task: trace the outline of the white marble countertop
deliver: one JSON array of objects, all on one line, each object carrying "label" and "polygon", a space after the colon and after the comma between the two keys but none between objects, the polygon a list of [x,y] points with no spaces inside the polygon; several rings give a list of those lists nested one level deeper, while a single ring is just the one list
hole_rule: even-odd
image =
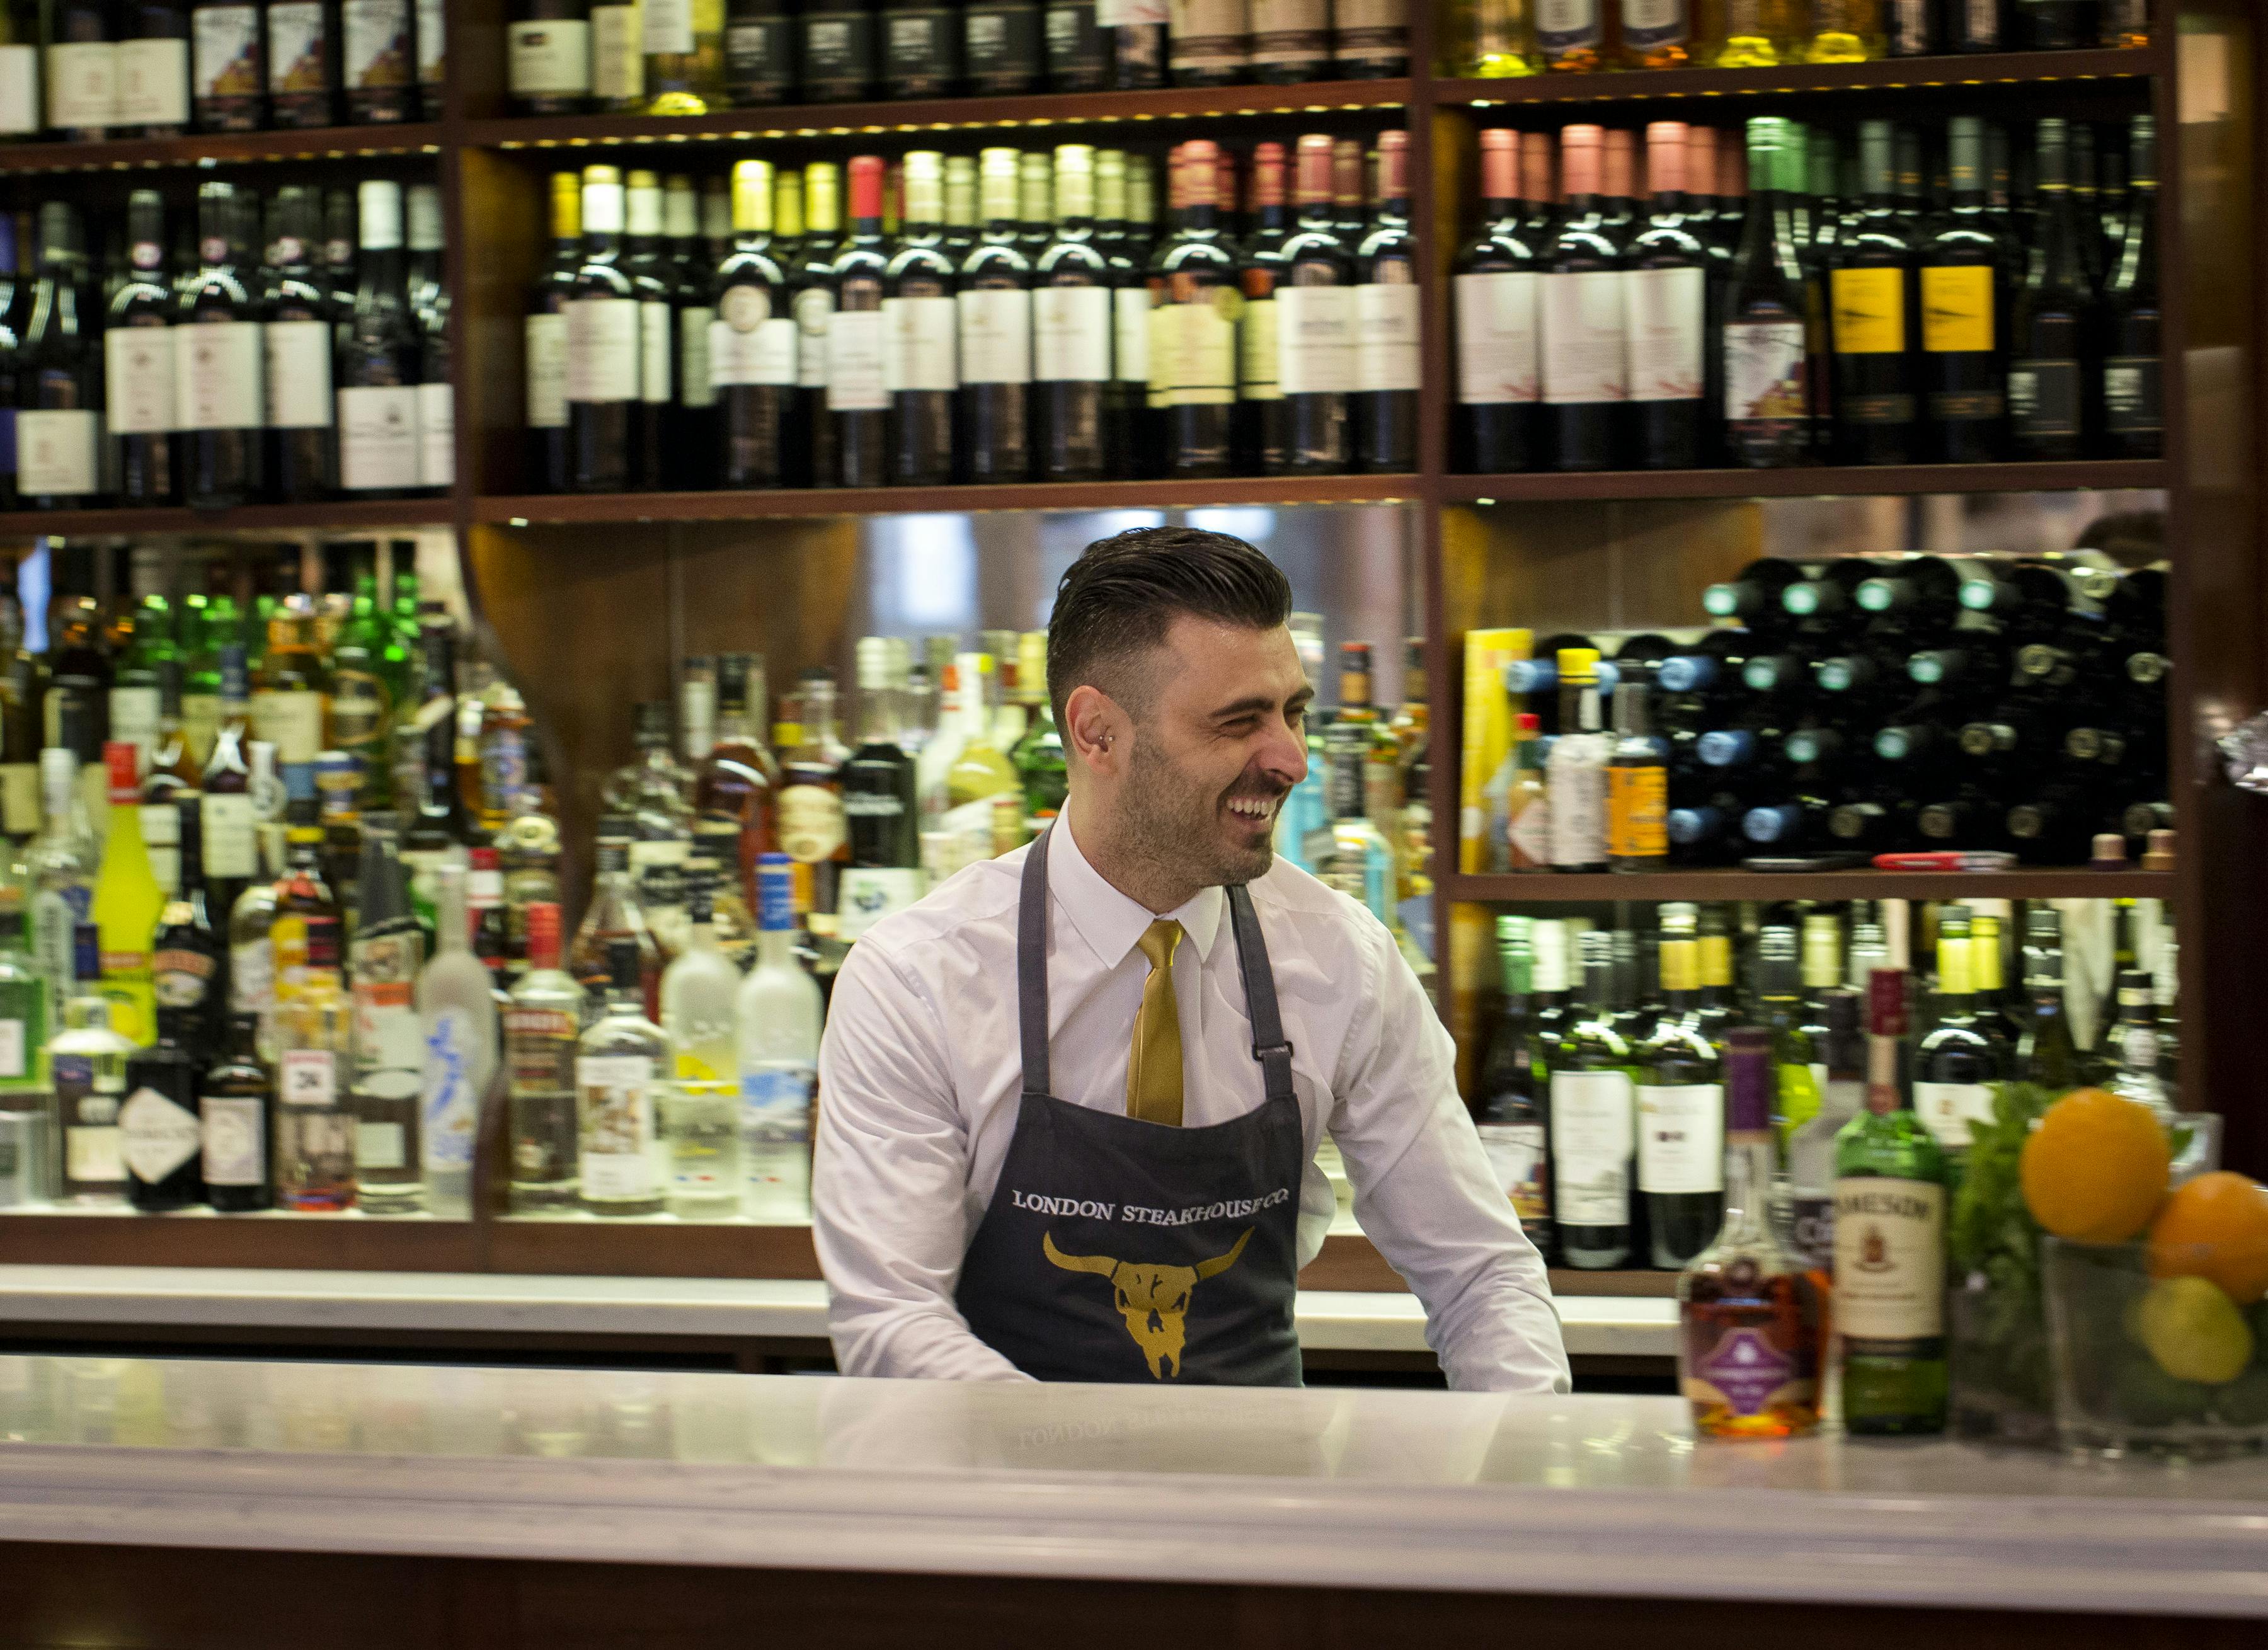
[{"label": "white marble countertop", "polygon": [[1780,1445],[1695,1441],[1678,1400],[1624,1397],[1516,1398],[1380,1389],[1263,1390],[970,1385],[807,1378],[0,1357],[0,1539],[929,1573],[1376,1587],[1641,1597],[2268,1617],[2268,1463],[2256,1459],[2183,1470],[1984,1452],[1948,1443],[1862,1444],[1830,1437]]},{"label": "white marble countertop", "polygon": [[[825,1338],[825,1290],[817,1281],[344,1271],[0,1264],[0,1322],[406,1331]],[[1304,1291],[1298,1299],[1297,1322],[1302,1345],[1311,1350],[1425,1352],[1423,1310],[1409,1293]],[[1557,1300],[1571,1353],[1674,1357],[1675,1303],[1660,1299],[1568,1295]]]}]

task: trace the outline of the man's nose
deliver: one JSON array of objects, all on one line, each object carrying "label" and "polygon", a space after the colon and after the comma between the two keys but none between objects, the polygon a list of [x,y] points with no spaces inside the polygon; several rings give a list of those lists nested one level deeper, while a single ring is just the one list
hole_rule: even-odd
[{"label": "man's nose", "polygon": [[1306,777],[1308,762],[1307,741],[1298,730],[1280,723],[1273,727],[1259,755],[1260,765],[1271,777],[1287,785],[1295,785]]}]

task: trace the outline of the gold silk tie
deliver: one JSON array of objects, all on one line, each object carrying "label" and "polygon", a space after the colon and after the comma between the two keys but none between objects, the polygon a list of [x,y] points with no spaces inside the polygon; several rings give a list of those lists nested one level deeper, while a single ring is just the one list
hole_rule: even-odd
[{"label": "gold silk tie", "polygon": [[1128,1116],[1145,1121],[1178,1128],[1182,1123],[1183,1083],[1182,1040],[1173,982],[1172,960],[1184,932],[1179,923],[1162,919],[1152,922],[1137,944],[1152,964],[1135,1023],[1127,1075]]}]

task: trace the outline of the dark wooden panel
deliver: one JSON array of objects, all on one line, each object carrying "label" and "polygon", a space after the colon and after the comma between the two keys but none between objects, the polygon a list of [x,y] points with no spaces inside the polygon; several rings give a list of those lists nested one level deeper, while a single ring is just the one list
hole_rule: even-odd
[{"label": "dark wooden panel", "polygon": [[1762,470],[1729,468],[1672,471],[1616,471],[1569,474],[1546,472],[1446,477],[1439,495],[1443,502],[1826,497],[2163,489],[2174,485],[2177,472],[2167,460],[2109,460],[2065,462],[1859,467],[1805,467]]},{"label": "dark wooden panel", "polygon": [[1732,870],[1670,871],[1644,874],[1528,874],[1454,875],[1446,880],[1454,899],[1522,903],[1611,902],[1630,900],[1742,901],[1882,899],[1941,900],[1948,899],[2171,898],[2176,891],[2179,873],[2133,871],[2099,873],[2080,868],[1963,873],[1904,873],[1867,870],[1806,873],[1761,873]]},{"label": "dark wooden panel", "polygon": [[51,1214],[0,1212],[0,1252],[12,1263],[439,1271],[481,1271],[483,1234],[476,1222],[327,1215],[234,1217],[215,1215]]},{"label": "dark wooden panel", "polygon": [[0,174],[203,166],[255,162],[352,160],[376,155],[438,152],[446,135],[439,123],[412,123],[387,126],[360,126],[297,130],[198,134],[167,139],[124,139],[87,143],[0,144]]},{"label": "dark wooden panel", "polygon": [[250,505],[225,510],[195,510],[188,507],[0,512],[0,542],[47,535],[143,537],[163,534],[191,534],[206,537],[236,534],[269,534],[447,525],[454,520],[454,505],[446,495],[393,500],[337,500],[306,505]]},{"label": "dark wooden panel", "polygon": [[489,1269],[500,1273],[817,1279],[821,1275],[808,1226],[765,1226],[734,1223],[646,1223],[630,1221],[504,1218],[490,1222],[486,1239]]},{"label": "dark wooden panel", "polygon": [[1322,477],[1249,477],[1198,481],[1170,480],[1074,483],[1036,482],[933,488],[829,489],[483,497],[475,501],[475,519],[493,524],[570,523],[644,523],[915,513],[1198,508],[1206,506],[1399,502],[1423,497],[1423,482],[1415,475],[1348,475]]},{"label": "dark wooden panel", "polygon": [[1741,98],[1772,98],[1889,90],[1955,91],[1972,104],[1991,92],[2022,85],[2150,76],[2163,73],[2173,54],[2159,42],[2143,49],[2016,53],[1880,60],[1857,63],[1802,64],[1742,70],[1691,69],[1580,75],[1552,75],[1510,79],[1447,79],[1435,82],[1432,94],[1439,104],[1582,104],[1609,101]]},{"label": "dark wooden panel", "polygon": [[517,160],[468,148],[453,155],[460,226],[452,224],[451,246],[457,283],[453,324],[460,491],[509,490],[527,483],[523,322],[528,297],[549,247],[548,199],[544,173]]}]

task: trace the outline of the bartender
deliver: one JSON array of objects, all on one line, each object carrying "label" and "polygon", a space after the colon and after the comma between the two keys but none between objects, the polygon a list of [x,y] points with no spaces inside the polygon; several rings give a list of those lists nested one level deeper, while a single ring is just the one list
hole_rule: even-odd
[{"label": "bartender", "polygon": [[1277,813],[1307,770],[1305,721],[1313,696],[1287,626],[1292,593],[1280,570],[1240,539],[1183,527],[1127,531],[1091,545],[1061,579],[1049,630],[1049,689],[1070,775],[1063,814],[1027,848],[968,869],[865,933],[839,971],[821,1055],[814,1223],[840,1368],[872,1377],[1299,1385],[1295,1280],[1330,1226],[1335,1197],[1314,1157],[1326,1126],[1344,1153],[1362,1227],[1425,1305],[1430,1343],[1454,1389],[1566,1391],[1569,1369],[1543,1264],[1498,1187],[1454,1083],[1454,1046],[1387,929],[1363,906],[1272,854]]}]

